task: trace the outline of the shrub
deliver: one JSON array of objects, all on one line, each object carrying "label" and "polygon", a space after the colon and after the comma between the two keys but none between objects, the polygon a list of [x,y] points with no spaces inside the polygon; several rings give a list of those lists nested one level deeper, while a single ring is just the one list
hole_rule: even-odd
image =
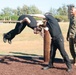
[{"label": "shrub", "polygon": [[64,16],[63,14],[63,16],[59,15],[60,16],[55,16],[55,17],[59,23],[60,22],[62,21],[67,22],[68,20],[68,16]]}]

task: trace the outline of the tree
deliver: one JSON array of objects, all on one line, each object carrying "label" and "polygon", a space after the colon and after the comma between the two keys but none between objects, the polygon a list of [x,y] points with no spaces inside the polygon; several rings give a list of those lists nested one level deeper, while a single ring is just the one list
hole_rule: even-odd
[{"label": "tree", "polygon": [[12,11],[13,15],[17,15],[15,16],[19,15],[17,13],[17,9],[13,9]]},{"label": "tree", "polygon": [[38,14],[43,13],[34,5],[33,5],[29,7],[29,14]]},{"label": "tree", "polygon": [[17,15],[20,16],[22,11],[21,12],[21,8],[19,7],[17,7]]},{"label": "tree", "polygon": [[64,6],[60,7],[57,9],[58,15],[66,15],[67,17],[67,9],[66,5],[62,5]]},{"label": "tree", "polygon": [[8,7],[3,9],[2,10],[2,11],[5,16],[9,16],[12,15],[12,9]]},{"label": "tree", "polygon": [[26,5],[24,5],[21,10],[22,10],[22,14],[29,14],[29,7]]},{"label": "tree", "polygon": [[5,19],[10,19],[12,14],[13,14],[12,11],[12,9],[8,7],[3,9],[2,8],[2,12]]},{"label": "tree", "polygon": [[57,10],[53,8],[51,8],[49,12],[52,13],[53,16],[57,15]]}]

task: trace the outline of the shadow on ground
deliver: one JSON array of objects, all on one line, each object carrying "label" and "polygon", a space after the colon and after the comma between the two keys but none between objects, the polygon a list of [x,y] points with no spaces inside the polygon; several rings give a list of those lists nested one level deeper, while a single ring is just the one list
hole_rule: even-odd
[{"label": "shadow on ground", "polygon": [[[39,55],[34,54],[30,54],[18,52],[9,52],[13,54],[11,55],[0,55],[0,63],[9,64],[11,64],[8,62],[14,62],[12,61],[16,62],[25,63],[31,64],[35,64],[45,66],[47,65],[44,63],[44,57]],[[59,58],[55,58],[54,62],[56,63],[60,63],[58,64],[63,63],[64,63],[63,59]],[[71,62],[73,62],[72,59]]]}]

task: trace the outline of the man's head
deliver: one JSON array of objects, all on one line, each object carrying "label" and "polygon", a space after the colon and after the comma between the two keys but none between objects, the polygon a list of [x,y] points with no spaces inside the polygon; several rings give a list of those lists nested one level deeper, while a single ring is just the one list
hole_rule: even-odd
[{"label": "man's head", "polygon": [[52,13],[48,12],[47,12],[43,15],[52,15]]},{"label": "man's head", "polygon": [[75,18],[76,16],[76,8],[74,6],[71,11],[71,16],[72,14]]},{"label": "man's head", "polygon": [[43,15],[47,18],[45,19],[49,18],[50,14],[52,17],[52,13],[48,12],[47,12]]},{"label": "man's head", "polygon": [[69,8],[67,9],[72,10],[73,7],[76,7],[72,4],[66,6]]},{"label": "man's head", "polygon": [[68,10],[68,18],[71,19],[69,18],[73,17],[72,10],[75,6],[72,4],[68,5],[67,4]]},{"label": "man's head", "polygon": [[52,13],[48,12],[43,15],[45,16],[47,23],[51,18],[52,17],[53,17]]}]

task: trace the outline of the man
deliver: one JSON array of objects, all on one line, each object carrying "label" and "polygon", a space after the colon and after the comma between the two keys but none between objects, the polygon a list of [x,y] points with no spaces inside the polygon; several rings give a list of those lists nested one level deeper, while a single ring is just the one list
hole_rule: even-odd
[{"label": "man", "polygon": [[56,52],[56,51],[58,48],[60,52],[68,68],[67,70],[68,72],[72,70],[72,68],[70,60],[66,52],[65,51],[64,46],[64,42],[61,30],[57,21],[50,13],[46,13],[45,15],[35,15],[35,16],[44,18],[46,21],[46,23],[45,23],[49,30],[50,36],[52,37],[51,42],[50,48],[51,46],[50,53],[50,60],[48,66],[47,66],[42,69],[46,70],[53,67],[54,60]]},{"label": "man", "polygon": [[[76,17],[76,7],[75,9],[74,5],[70,5],[70,7],[68,5],[68,8],[69,12],[68,10],[68,15],[70,22],[69,27],[67,35],[67,42],[69,40],[69,36],[71,36],[73,39],[75,37],[75,33],[76,27],[75,23]],[[69,9],[70,8],[71,6],[71,9]]]},{"label": "man", "polygon": [[[11,41],[17,34],[20,34],[27,25],[29,27],[34,30],[34,32],[35,34],[39,33],[39,32],[41,29],[38,28],[37,26],[37,21],[32,16],[29,15],[22,15],[18,18],[18,21],[21,21],[20,22],[16,24],[15,28],[8,32],[7,33],[4,33],[4,35],[3,35],[3,40],[6,43],[7,39],[9,44],[11,44]],[[39,30],[38,29],[39,29]],[[37,31],[38,30],[38,31]]]},{"label": "man", "polygon": [[[74,59],[74,65],[76,66],[76,50],[73,48],[75,43],[76,44],[76,39],[75,39],[76,38],[76,8],[74,7],[74,5],[68,5],[68,13],[69,14],[68,16],[70,21],[70,24],[69,25],[68,33],[67,33],[67,42],[69,40],[70,43],[72,43],[70,44],[72,46],[70,48],[71,49],[71,53]],[[70,39],[70,40],[69,39]],[[74,50],[73,50],[74,49]]]}]

